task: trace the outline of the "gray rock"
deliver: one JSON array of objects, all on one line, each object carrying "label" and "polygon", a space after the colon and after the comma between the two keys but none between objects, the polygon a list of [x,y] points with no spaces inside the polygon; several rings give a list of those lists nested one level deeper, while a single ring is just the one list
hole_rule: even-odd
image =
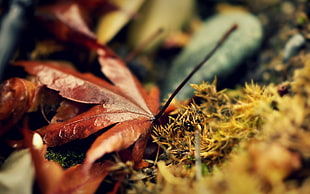
[{"label": "gray rock", "polygon": [[231,35],[217,52],[203,66],[190,80],[186,86],[182,89],[176,97],[177,99],[181,100],[189,98],[193,95],[193,90],[189,85],[189,83],[199,84],[203,81],[212,81],[216,75],[220,79],[224,76],[228,76],[248,57],[252,55],[260,46],[263,34],[262,31],[262,26],[259,20],[252,14],[245,12],[237,12],[235,11],[218,14],[205,21],[201,28],[194,34],[190,42],[177,58],[173,62],[164,84],[161,89],[163,98],[167,98],[181,82],[192,70],[211,50],[221,38],[226,31],[234,24],[238,23],[238,29]]}]

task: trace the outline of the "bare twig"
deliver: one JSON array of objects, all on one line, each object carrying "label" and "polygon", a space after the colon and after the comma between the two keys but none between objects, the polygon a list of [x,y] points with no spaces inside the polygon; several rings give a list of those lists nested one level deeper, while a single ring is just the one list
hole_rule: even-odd
[{"label": "bare twig", "polygon": [[173,99],[184,86],[195,73],[209,60],[218,49],[219,48],[220,48],[230,35],[233,32],[238,28],[237,24],[234,24],[223,36],[219,41],[215,47],[211,50],[211,52],[207,54],[205,58],[195,67],[192,71],[183,81],[175,90],[171,95],[167,101],[156,116],[154,120],[158,120],[168,107],[172,101]]}]

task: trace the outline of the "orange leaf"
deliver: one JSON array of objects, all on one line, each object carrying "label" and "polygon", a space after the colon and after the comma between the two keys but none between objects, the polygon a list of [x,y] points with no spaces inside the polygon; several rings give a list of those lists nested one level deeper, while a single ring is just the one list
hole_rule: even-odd
[{"label": "orange leaf", "polygon": [[0,87],[0,135],[4,134],[7,131],[14,125],[18,122],[23,115],[32,108],[36,108],[36,97],[38,89],[36,84],[32,82],[19,78],[11,78],[3,83]]},{"label": "orange leaf", "polygon": [[95,192],[104,178],[109,174],[109,168],[113,165],[109,161],[102,164],[97,163],[92,166],[89,171],[85,171],[83,165],[78,165],[71,167],[67,170],[63,170],[60,165],[52,161],[47,161],[44,157],[46,151],[46,147],[42,143],[39,135],[34,133],[30,131],[25,129],[24,134],[26,143],[30,150],[35,168],[36,178],[42,193],[52,194],[53,193],[69,193],[90,194]]},{"label": "orange leaf", "polygon": [[111,57],[109,50],[98,49],[98,58],[102,68],[102,72],[106,75],[110,82],[101,79],[91,74],[83,74],[54,64],[50,62],[26,61],[17,62],[16,64],[24,67],[27,72],[36,76],[38,83],[46,85],[49,88],[58,91],[61,96],[76,102],[92,104],[97,104],[90,109],[72,118],[62,122],[51,124],[36,131],[41,134],[45,143],[49,146],[57,146],[71,141],[77,139],[85,138],[94,133],[100,130],[111,126],[112,127],[97,138],[87,154],[86,160],[87,168],[91,168],[91,164],[105,154],[110,152],[119,151],[127,148],[133,144],[138,140],[139,144],[135,147],[134,161],[141,161],[143,154],[150,128],[159,105],[159,93],[158,89],[152,89],[149,95],[145,90],[141,84],[121,60],[116,57]]},{"label": "orange leaf", "polygon": [[84,46],[88,46],[92,48],[100,47],[99,43],[97,43],[95,34],[90,30],[89,25],[89,20],[88,16],[92,15],[93,17],[97,13],[101,15],[106,12],[113,11],[119,8],[110,1],[100,0],[67,0],[65,1],[60,1],[52,4],[39,7],[36,11],[36,17],[40,24],[43,26],[57,38],[62,41],[67,42],[72,42],[77,43]]},{"label": "orange leaf", "polygon": [[[105,154],[108,153],[121,150],[127,148],[139,139],[139,138],[147,135],[152,122],[151,120],[147,120],[143,117],[140,117],[133,120],[120,123],[115,126],[104,133],[96,139],[90,148],[87,152],[85,163],[86,167],[90,167],[93,162]],[[145,147],[144,145],[141,149],[135,150],[138,152],[142,152],[139,159],[142,159],[143,153]],[[146,145],[148,139],[144,139],[145,146]],[[136,160],[139,158],[134,158]],[[137,154],[139,153],[134,153]],[[141,161],[136,161],[139,162]]]}]

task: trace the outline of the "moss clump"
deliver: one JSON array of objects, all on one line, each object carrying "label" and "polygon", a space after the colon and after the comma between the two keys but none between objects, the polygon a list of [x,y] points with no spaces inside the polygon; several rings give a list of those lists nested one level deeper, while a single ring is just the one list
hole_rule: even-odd
[{"label": "moss clump", "polygon": [[[209,120],[218,130],[223,130],[226,138],[238,137],[239,147],[224,157],[227,158],[221,166],[213,166],[213,171],[200,179],[193,179],[191,173],[196,172],[192,170],[185,176],[180,175],[178,165],[169,164],[161,162],[158,166],[157,184],[154,188],[154,192],[167,193],[177,192],[182,193],[256,193],[260,194],[267,193],[271,194],[280,193],[309,193],[310,185],[310,95],[310,61],[308,56],[304,58],[304,68],[295,71],[294,79],[291,83],[291,91],[282,97],[277,96],[276,88],[272,86],[262,87],[252,84],[245,86],[245,88],[233,92],[226,92],[230,99],[234,96],[229,102],[231,115],[226,120],[219,117]],[[156,131],[154,137],[162,146],[168,150],[176,149],[174,141],[175,141],[179,142],[179,136],[173,141],[172,135],[169,140],[162,143],[162,139],[156,139],[156,134],[164,134],[159,132],[172,129],[173,123],[168,123],[168,127],[159,127]],[[220,144],[215,150],[228,149]],[[187,107],[180,109],[180,114],[185,114],[183,110]],[[223,124],[230,126],[229,129],[223,128]],[[170,119],[173,121],[181,116]],[[209,113],[202,109],[205,115]],[[213,136],[210,138],[217,138],[217,136]],[[202,133],[202,142],[204,136]]]},{"label": "moss clump", "polygon": [[200,155],[203,163],[209,168],[216,164],[222,163],[235,146],[241,141],[247,140],[251,138],[260,131],[266,119],[266,114],[275,111],[277,102],[278,95],[275,87],[262,87],[253,83],[247,84],[242,89],[234,91],[226,91],[228,90],[217,91],[215,80],[212,84],[204,83],[197,85],[191,85],[195,90],[195,102],[183,107],[178,110],[178,115],[170,117],[170,121],[164,126],[156,127],[153,133],[153,138],[170,156],[170,162],[177,164],[181,163],[185,165],[193,165],[195,160],[196,143],[195,134],[197,130],[199,130],[201,142],[200,147]]},{"label": "moss clump", "polygon": [[90,137],[80,140],[71,142],[60,146],[52,147],[47,148],[47,152],[46,152],[45,156],[48,160],[52,160],[58,163],[64,168],[68,168],[77,164],[81,164],[84,161],[86,153],[95,137],[94,136],[90,136]]},{"label": "moss clump", "polygon": [[52,160],[58,163],[64,168],[68,168],[75,165],[82,163],[85,157],[85,153],[81,153],[75,150],[70,150],[55,148],[48,148],[45,156],[48,160]]}]

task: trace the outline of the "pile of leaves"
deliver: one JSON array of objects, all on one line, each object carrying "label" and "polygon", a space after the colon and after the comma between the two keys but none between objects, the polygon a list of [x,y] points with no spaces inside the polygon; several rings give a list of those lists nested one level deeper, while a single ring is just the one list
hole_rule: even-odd
[{"label": "pile of leaves", "polygon": [[[42,24],[60,40],[79,45],[91,51],[97,58],[97,65],[100,64],[102,73],[101,78],[89,73],[80,73],[65,62],[29,60],[25,61],[19,60],[12,64],[16,66],[22,66],[26,72],[33,76],[31,81],[16,77],[10,78],[3,82],[1,89],[1,126],[1,134],[4,141],[15,142],[14,137],[23,136],[14,147],[28,147],[32,156],[39,187],[43,193],[76,192],[94,193],[104,178],[110,172],[109,165],[117,163],[111,158],[95,164],[95,161],[108,153],[126,150],[120,157],[124,161],[133,161],[136,169],[149,165],[142,159],[150,134],[150,128],[159,107],[159,93],[157,88],[146,91],[136,77],[132,74],[123,61],[104,45],[99,43],[87,24],[83,12],[90,12],[99,7],[107,8],[110,2],[96,1],[68,1],[40,7],[36,14],[37,21]],[[47,147],[59,146],[75,140],[88,138],[88,143],[78,145],[83,147],[85,158],[70,164],[83,163],[72,166],[65,170],[60,167],[58,163],[45,159],[45,154]],[[47,119],[48,125],[33,129],[30,123],[40,124],[33,121],[37,117],[26,114],[30,112],[40,112]],[[53,154],[48,153],[46,158],[51,158]]]},{"label": "pile of leaves", "polygon": [[[212,83],[192,84],[195,91],[193,98],[182,102],[174,102],[160,119],[158,114],[160,105],[159,92],[154,81],[150,84],[140,81],[129,69],[126,64],[105,42],[99,41],[92,27],[102,15],[116,11],[126,16],[126,21],[136,17],[135,10],[128,10],[120,6],[117,1],[84,0],[41,2],[34,10],[32,27],[25,34],[33,38],[23,39],[19,50],[9,64],[0,89],[0,147],[0,158],[1,162],[0,183],[4,174],[10,172],[7,162],[15,160],[18,165],[30,171],[34,168],[35,185],[28,185],[32,192],[45,193],[169,193],[173,192],[186,193],[291,193],[306,193],[309,188],[309,142],[310,136],[309,127],[310,63],[308,54],[299,58],[304,69],[296,71],[293,79],[280,87],[270,84],[263,86],[253,82],[242,87],[217,91],[216,80]],[[6,185],[3,191],[18,192],[18,187],[13,181],[11,187]],[[24,162],[13,155],[22,153],[29,162]],[[142,2],[133,1],[138,8]],[[13,1],[12,6],[21,6]],[[144,73],[145,67],[138,67]]]}]

